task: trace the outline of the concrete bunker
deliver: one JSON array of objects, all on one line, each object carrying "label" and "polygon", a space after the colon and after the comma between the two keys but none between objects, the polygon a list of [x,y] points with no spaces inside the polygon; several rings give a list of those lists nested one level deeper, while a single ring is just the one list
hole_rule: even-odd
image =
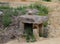
[{"label": "concrete bunker", "polygon": [[[44,35],[43,34],[44,28],[43,23],[47,21],[47,16],[43,16],[33,15],[21,15],[20,18],[20,20],[23,25],[22,25],[24,32],[26,32],[30,34],[28,35],[33,34],[34,34],[33,30],[34,32],[34,29],[36,29],[38,36],[42,36],[40,34]],[[30,32],[25,31],[28,30]],[[36,35],[36,34],[35,33],[35,35]]]},{"label": "concrete bunker", "polygon": [[[20,27],[23,31],[24,35],[25,34],[27,33],[29,36],[34,35],[36,39],[43,36],[40,35],[43,35],[44,29],[43,23],[47,21],[48,20],[47,16],[44,16],[32,15],[31,12],[27,15],[21,15],[20,17],[21,27]],[[21,28],[22,27],[24,28]]]}]

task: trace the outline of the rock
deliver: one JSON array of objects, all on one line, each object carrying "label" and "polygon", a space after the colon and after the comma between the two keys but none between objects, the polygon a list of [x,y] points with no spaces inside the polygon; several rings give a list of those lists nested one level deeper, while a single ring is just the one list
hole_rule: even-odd
[{"label": "rock", "polygon": [[3,12],[1,10],[0,13],[0,23],[2,20]]},{"label": "rock", "polygon": [[36,9],[27,9],[26,11],[28,12],[26,14],[30,13],[34,15],[36,15],[39,11]]},{"label": "rock", "polygon": [[0,15],[4,14],[2,13],[4,12],[0,11]]},{"label": "rock", "polygon": [[20,18],[21,20],[20,21],[24,23],[28,23],[39,24],[46,22],[48,19],[48,17],[47,16],[43,16],[33,15],[21,15]]}]

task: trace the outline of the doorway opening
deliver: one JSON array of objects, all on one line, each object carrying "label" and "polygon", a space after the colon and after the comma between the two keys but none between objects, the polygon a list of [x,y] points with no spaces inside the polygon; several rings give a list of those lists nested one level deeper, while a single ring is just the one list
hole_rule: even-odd
[{"label": "doorway opening", "polygon": [[33,24],[32,23],[28,24],[30,23],[24,23],[24,33],[26,34],[26,38],[27,42],[31,41],[32,42],[36,41],[36,40],[33,34]]},{"label": "doorway opening", "polygon": [[33,24],[31,23],[32,24],[26,23],[24,23],[24,32],[28,34],[28,35],[32,35],[33,33]]}]

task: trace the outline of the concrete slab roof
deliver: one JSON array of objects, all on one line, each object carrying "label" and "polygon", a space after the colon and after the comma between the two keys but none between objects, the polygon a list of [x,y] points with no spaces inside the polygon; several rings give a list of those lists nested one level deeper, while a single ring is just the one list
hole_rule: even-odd
[{"label": "concrete slab roof", "polygon": [[46,22],[48,19],[48,17],[47,16],[43,16],[33,15],[21,15],[20,18],[21,20],[20,21],[24,23],[28,23],[39,24]]}]

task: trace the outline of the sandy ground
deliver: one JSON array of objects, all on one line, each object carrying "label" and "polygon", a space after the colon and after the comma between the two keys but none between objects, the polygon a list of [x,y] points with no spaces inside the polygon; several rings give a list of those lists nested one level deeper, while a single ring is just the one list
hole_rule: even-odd
[{"label": "sandy ground", "polygon": [[11,41],[5,44],[60,44],[60,38],[49,38],[47,39],[46,39],[34,42],[30,43],[24,42],[19,42],[16,40]]}]

